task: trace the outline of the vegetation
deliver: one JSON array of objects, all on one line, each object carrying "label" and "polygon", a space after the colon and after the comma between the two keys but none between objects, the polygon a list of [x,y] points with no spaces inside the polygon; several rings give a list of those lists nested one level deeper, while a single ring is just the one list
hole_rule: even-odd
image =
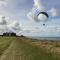
[{"label": "vegetation", "polygon": [[1,35],[0,40],[0,55],[4,53],[2,52],[7,49],[11,43],[14,38],[10,37],[12,38],[8,37],[2,37]]},{"label": "vegetation", "polygon": [[[46,40],[47,41],[35,40],[30,38],[26,38],[26,37],[4,37],[2,38],[2,37],[0,37],[0,46],[1,48],[0,49],[1,51],[0,51],[1,59],[0,60],[60,60],[60,42],[59,41],[48,41]],[[7,50],[3,53],[4,50]],[[9,47],[10,47],[10,48]],[[2,52],[2,53],[1,53]],[[2,54],[2,55],[1,54]]]}]

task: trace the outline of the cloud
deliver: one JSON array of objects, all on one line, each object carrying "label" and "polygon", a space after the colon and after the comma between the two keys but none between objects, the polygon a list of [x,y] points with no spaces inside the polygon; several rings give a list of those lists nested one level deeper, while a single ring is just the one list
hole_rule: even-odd
[{"label": "cloud", "polygon": [[7,21],[8,17],[2,16],[0,16],[0,33],[7,32],[12,32],[19,33],[21,29],[20,26],[19,22],[18,22],[14,20],[13,22],[11,21],[9,21],[11,22]]},{"label": "cloud", "polygon": [[42,0],[34,0],[34,3],[32,9],[27,15],[28,18],[33,21],[38,22],[43,22],[47,21],[47,17],[43,14],[39,14],[41,15],[37,16],[40,12],[45,12],[45,7],[44,7],[42,2],[40,1]]},{"label": "cloud", "polygon": [[44,10],[44,7],[41,1],[42,0],[34,0],[34,5],[33,3],[32,11],[27,14],[27,17],[31,20],[33,20],[37,22],[40,21],[37,16],[39,13],[39,12]]},{"label": "cloud", "polygon": [[[24,16],[23,15],[27,13],[21,12],[21,10],[23,10],[22,4],[21,6],[22,8],[20,9],[20,6],[17,6],[18,5],[18,2],[20,3],[19,1],[21,1],[24,2],[25,0],[23,1],[23,0],[19,0],[19,1],[16,0],[4,0],[2,1],[2,0],[0,1],[0,15],[2,14],[2,15],[5,15],[6,16],[7,15],[7,16],[12,16],[12,18],[10,18],[10,20],[7,19],[7,17],[6,18],[7,20],[0,20],[0,24],[2,26],[1,28],[4,27],[4,28],[2,32],[4,31],[13,31],[13,32],[16,32],[19,33],[21,30],[22,32],[29,32],[30,31],[31,32],[32,30],[29,30],[30,27],[29,28],[25,28],[25,30],[23,28],[21,28],[19,21],[18,22],[14,20],[18,20],[18,17],[17,16],[19,16],[19,20],[20,20],[20,18],[24,18]],[[34,3],[32,8],[31,11],[27,14],[28,18],[33,21],[39,22],[40,20],[39,20],[41,18],[41,20],[43,15],[42,16],[39,16],[39,19],[38,18],[37,16],[40,11],[45,11],[45,6],[43,5],[41,0],[34,0]],[[50,11],[51,16],[54,16],[54,17],[58,15],[57,9],[53,8]],[[49,28],[45,28],[45,30],[43,29],[40,30],[38,29],[38,30],[33,30],[35,32],[36,31],[36,32],[46,32],[47,33],[47,32],[51,32],[49,31]],[[25,26],[25,25],[27,25],[25,21],[24,20],[22,24]],[[32,25],[33,26],[35,24],[29,22],[28,24],[30,23],[30,25]],[[53,32],[54,32],[54,29],[55,31],[57,30],[54,27]],[[2,26],[2,25],[5,25],[5,26]],[[59,32],[60,30],[57,31]],[[23,17],[21,17],[21,16],[23,16]],[[8,25],[6,26],[6,24]],[[20,15],[22,15],[20,16]],[[10,21],[12,21],[10,22]],[[40,25],[38,24],[40,26]],[[40,28],[42,28],[40,27]],[[17,3],[16,2],[17,2]],[[7,7],[6,6],[7,6]],[[6,7],[6,8],[5,8]],[[27,8],[28,9],[28,8]],[[20,10],[19,10],[20,9]],[[26,17],[26,16],[25,16]],[[45,17],[44,17],[45,18]],[[22,20],[22,19],[21,19]],[[25,25],[24,24],[25,24]],[[31,28],[32,29],[32,28]],[[2,30],[2,29],[1,29]],[[52,31],[52,30],[51,31]]]},{"label": "cloud", "polygon": [[43,4],[42,4],[41,0],[34,0],[34,7],[38,8],[39,10],[43,10],[44,8]]},{"label": "cloud", "polygon": [[36,16],[34,12],[29,12],[27,15],[28,18],[33,21],[38,21],[38,19],[37,14]]},{"label": "cloud", "polygon": [[24,32],[30,32],[30,29],[28,27],[24,26],[25,27],[21,27],[21,31]]},{"label": "cloud", "polygon": [[56,10],[58,9],[52,8],[53,9],[49,10],[50,15],[53,17],[55,17],[59,15],[58,11]]},{"label": "cloud", "polygon": [[13,23],[11,23],[8,25],[8,29],[13,32],[18,33],[20,32],[21,28],[20,29],[20,25],[17,21],[13,21]]},{"label": "cloud", "polygon": [[7,5],[7,1],[5,0],[0,0],[0,8],[2,8],[6,6]]},{"label": "cloud", "polygon": [[1,16],[0,19],[0,25],[7,25],[7,21],[5,20],[5,16]]},{"label": "cloud", "polygon": [[5,16],[0,15],[0,33],[2,34],[4,32],[8,31],[7,27],[7,23],[6,18]]},{"label": "cloud", "polygon": [[6,15],[5,16],[9,13],[6,11],[8,9],[6,8],[8,5],[8,0],[0,0],[0,16],[2,15]]},{"label": "cloud", "polygon": [[44,33],[44,34],[48,34],[53,33],[51,34],[56,33],[58,33],[56,34],[60,33],[60,27],[56,26],[52,26],[42,27],[40,26],[38,29],[36,28],[31,31],[33,33],[40,33],[40,35]]},{"label": "cloud", "polygon": [[[27,15],[28,18],[33,21],[34,20],[36,22],[44,21],[43,22],[48,19],[45,17],[47,16],[45,16],[42,14],[41,13],[38,17],[37,15],[41,12],[45,12],[46,10],[45,11],[46,7],[42,5],[44,4],[40,1],[42,0],[34,0],[34,2],[33,6],[31,10]],[[47,14],[51,15],[48,17],[55,17],[59,16],[58,10],[56,8],[52,8],[49,10],[47,10]]]}]

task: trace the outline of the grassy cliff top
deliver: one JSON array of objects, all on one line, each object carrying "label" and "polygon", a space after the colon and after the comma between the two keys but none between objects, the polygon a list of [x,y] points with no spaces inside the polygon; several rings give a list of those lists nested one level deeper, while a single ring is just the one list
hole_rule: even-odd
[{"label": "grassy cliff top", "polygon": [[5,37],[0,37],[0,60],[60,60],[60,41],[54,41],[42,40],[44,41],[35,39],[24,37],[25,36],[17,37],[7,37],[3,36]]}]

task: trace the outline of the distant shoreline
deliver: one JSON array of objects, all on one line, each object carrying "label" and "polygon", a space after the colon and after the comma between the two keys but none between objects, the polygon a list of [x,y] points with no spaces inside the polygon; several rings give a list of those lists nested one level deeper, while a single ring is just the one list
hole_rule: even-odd
[{"label": "distant shoreline", "polygon": [[35,37],[23,36],[4,36],[0,35],[0,37],[3,37],[1,38],[6,37],[20,37],[29,38],[30,40],[30,38],[34,40],[49,40],[47,41],[51,40],[56,41],[54,40],[59,41],[60,41],[60,37],[36,37],[35,35]]},{"label": "distant shoreline", "polygon": [[44,40],[56,40],[60,41],[60,37],[30,37],[33,39]]}]

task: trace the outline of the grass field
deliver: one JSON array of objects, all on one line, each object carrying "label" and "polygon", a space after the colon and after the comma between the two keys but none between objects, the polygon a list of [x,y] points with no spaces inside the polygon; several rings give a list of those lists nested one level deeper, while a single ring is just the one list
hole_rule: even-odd
[{"label": "grass field", "polygon": [[7,49],[12,41],[14,39],[12,38],[6,37],[8,38],[4,37],[0,37],[0,55],[4,53],[2,52]]},{"label": "grass field", "polygon": [[60,42],[58,41],[46,41],[34,40],[30,38],[22,37],[0,37],[0,60],[60,60]]}]

